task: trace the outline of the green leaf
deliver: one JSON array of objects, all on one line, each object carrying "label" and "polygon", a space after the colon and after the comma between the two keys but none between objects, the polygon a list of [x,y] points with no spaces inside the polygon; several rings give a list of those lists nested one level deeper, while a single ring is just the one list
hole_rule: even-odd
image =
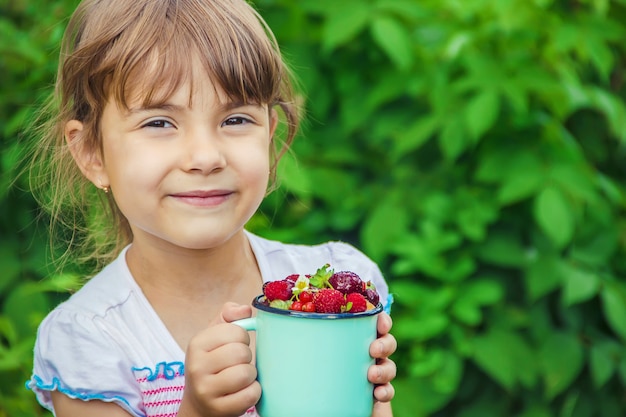
[{"label": "green leaf", "polygon": [[504,295],[504,290],[500,282],[492,279],[477,278],[470,281],[462,288],[461,293],[462,297],[467,300],[476,305],[482,306],[491,305],[500,302]]},{"label": "green leaf", "polygon": [[554,255],[544,254],[539,257],[529,264],[525,272],[525,283],[531,300],[535,301],[560,287],[564,279],[563,274],[564,269],[562,260],[558,257]]},{"label": "green leaf", "polygon": [[28,282],[19,286],[10,292],[6,299],[3,307],[3,311],[7,318],[12,321],[18,335],[22,337],[32,334],[36,329],[39,323],[47,313],[50,307],[48,299],[41,291],[36,284]]},{"label": "green leaf", "polygon": [[323,33],[322,45],[325,52],[330,52],[342,45],[350,41],[357,36],[360,31],[366,27],[370,18],[370,9],[366,7],[361,3],[355,3],[343,2],[342,7],[334,11],[326,20]]},{"label": "green leaf", "polygon": [[464,111],[465,121],[469,133],[475,142],[487,132],[495,123],[498,117],[500,104],[498,92],[491,89],[480,92],[470,99],[467,103]]},{"label": "green leaf", "polygon": [[410,218],[406,206],[398,203],[395,198],[381,198],[371,213],[366,219],[361,231],[361,238],[366,252],[376,261],[381,261],[388,253],[393,243],[399,239],[402,235],[407,233],[408,226]]},{"label": "green leaf", "polygon": [[607,283],[604,287],[601,293],[602,307],[604,316],[609,325],[618,336],[624,341],[626,341],[626,294],[623,288],[615,284],[608,285]]},{"label": "green leaf", "polygon": [[499,329],[494,329],[485,334],[475,337],[473,342],[474,348],[473,358],[477,365],[492,378],[507,390],[512,390],[518,381],[531,381],[534,377],[534,362],[526,343],[518,334],[507,330]]},{"label": "green leaf", "polygon": [[592,345],[590,352],[590,358],[589,365],[593,384],[596,389],[602,388],[608,381],[615,372],[617,365],[616,358],[621,352],[621,348],[617,343],[603,342]]},{"label": "green leaf", "polygon": [[439,134],[439,144],[441,149],[447,160],[452,161],[456,160],[467,147],[469,145],[462,122],[459,118],[452,118],[445,123]]},{"label": "green leaf", "polygon": [[409,32],[400,21],[389,15],[381,14],[373,19],[371,26],[371,32],[374,40],[382,50],[386,53],[397,68],[403,71],[410,69],[413,64],[413,60],[415,55],[413,51],[413,43]]},{"label": "green leaf", "polygon": [[569,387],[582,370],[584,363],[584,354],[582,346],[577,337],[573,334],[558,332],[554,332],[545,340],[539,351],[539,357],[542,367],[546,398],[551,399],[561,393]]},{"label": "green leaf", "polygon": [[569,306],[589,300],[597,294],[600,284],[600,280],[597,274],[574,266],[564,264],[563,274],[564,282],[563,300],[565,305]]},{"label": "green leaf", "polygon": [[446,392],[439,392],[434,386],[431,380],[427,378],[413,378],[400,377],[394,380],[393,384],[396,391],[396,398],[402,398],[401,401],[394,402],[393,410],[395,415],[399,416],[422,417],[426,417],[443,407],[454,397],[454,393]]},{"label": "green leaf", "polygon": [[0,243],[0,272],[0,293],[13,282],[18,279],[22,268],[19,257],[16,251],[19,247],[18,242],[5,236]]},{"label": "green leaf", "polygon": [[295,157],[288,153],[281,158],[278,168],[278,178],[281,186],[283,186],[292,193],[303,198],[310,196],[311,192],[311,182],[306,170],[299,164]]},{"label": "green leaf", "polygon": [[415,322],[406,320],[399,321],[394,324],[394,335],[400,340],[406,340],[416,342],[423,342],[436,337],[444,333],[450,324],[449,318],[443,314],[432,313],[424,316],[420,316]]},{"label": "green leaf", "polygon": [[479,306],[463,298],[461,298],[455,302],[452,307],[451,312],[454,317],[462,323],[471,326],[476,326],[481,323],[483,317],[482,312]]},{"label": "green leaf", "polygon": [[489,235],[486,242],[479,247],[479,257],[484,260],[492,264],[502,266],[519,267],[525,265],[527,262],[526,250],[518,239],[509,234],[494,232]]},{"label": "green leaf", "polygon": [[542,189],[545,181],[541,171],[537,171],[531,170],[523,174],[519,173],[516,175],[511,172],[504,179],[504,181],[499,189],[497,194],[498,200],[501,204],[506,205],[512,204],[533,196],[541,189]]},{"label": "green leaf", "polygon": [[543,191],[538,194],[534,203],[534,215],[536,222],[557,247],[562,248],[570,242],[573,236],[575,227],[575,221],[571,206],[571,202],[565,197],[559,189],[552,187],[546,187]]},{"label": "green leaf", "polygon": [[415,122],[405,131],[399,133],[392,149],[392,153],[395,160],[409,153],[419,149],[424,143],[428,141],[435,132],[439,125],[439,122],[437,118],[433,116],[425,116],[420,118]]}]

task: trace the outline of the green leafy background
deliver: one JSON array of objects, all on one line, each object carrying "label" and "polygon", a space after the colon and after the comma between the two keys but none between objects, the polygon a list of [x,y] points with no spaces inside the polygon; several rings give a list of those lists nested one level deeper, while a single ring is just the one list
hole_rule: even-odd
[{"label": "green leafy background", "polygon": [[[274,29],[285,54],[299,76],[307,110],[307,122],[291,153],[280,164],[281,186],[264,204],[248,228],[267,237],[307,244],[338,238],[357,245],[380,264],[395,295],[393,332],[398,340],[395,412],[396,417],[614,417],[626,415],[626,227],[625,218],[626,117],[625,113],[626,0],[260,0],[255,3]],[[77,285],[77,272],[54,273],[49,264],[49,245],[45,221],[22,180],[10,188],[23,144],[18,140],[34,109],[51,88],[61,32],[76,0],[0,0],[0,416],[48,416],[22,384],[30,376],[32,347],[38,322]]]}]

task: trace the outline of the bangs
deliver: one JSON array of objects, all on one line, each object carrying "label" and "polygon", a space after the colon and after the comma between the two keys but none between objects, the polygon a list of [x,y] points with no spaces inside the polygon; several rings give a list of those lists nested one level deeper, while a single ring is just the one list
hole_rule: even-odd
[{"label": "bangs", "polygon": [[101,74],[106,72],[106,83],[111,89],[105,93],[127,109],[130,100],[138,100],[145,104],[164,103],[184,82],[191,82],[193,92],[192,65],[196,59],[216,86],[221,88],[230,100],[245,103],[274,105],[282,101],[282,91],[287,82],[288,76],[273,35],[264,25],[254,10],[247,5],[243,9],[240,2],[233,2],[232,7],[219,7],[213,1],[157,1],[145,6],[141,12],[113,41],[100,66]]}]

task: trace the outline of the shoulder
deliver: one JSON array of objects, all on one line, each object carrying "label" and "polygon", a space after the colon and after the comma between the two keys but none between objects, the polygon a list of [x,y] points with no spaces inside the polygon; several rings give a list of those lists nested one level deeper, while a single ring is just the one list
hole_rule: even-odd
[{"label": "shoulder", "polygon": [[308,274],[313,273],[320,267],[327,263],[336,271],[348,270],[357,273],[364,281],[372,281],[376,286],[383,302],[387,299],[388,291],[387,284],[377,264],[361,251],[351,244],[340,241],[331,241],[313,245],[307,245],[287,243],[266,239],[256,235],[247,233],[265,281],[277,280],[294,273]]},{"label": "shoulder", "polygon": [[97,317],[105,316],[111,309],[125,304],[131,296],[133,292],[138,291],[125,261],[125,257],[126,249],[114,261],[92,278],[66,301],[58,306],[56,309],[76,312],[86,316]]},{"label": "shoulder", "polygon": [[124,317],[133,313],[128,307],[134,303],[128,302],[133,291],[132,285],[125,280],[125,264],[122,258],[117,259],[88,282],[78,291],[48,314],[39,326],[34,351],[33,375],[27,386],[35,392],[40,403],[50,410],[52,406],[50,392],[55,390],[63,393],[70,397],[84,400],[97,399],[107,402],[115,402],[134,415],[138,414],[132,404],[137,403],[137,393],[132,389],[134,377],[129,371],[132,366],[131,358],[128,354],[127,335],[131,333],[125,330]]}]

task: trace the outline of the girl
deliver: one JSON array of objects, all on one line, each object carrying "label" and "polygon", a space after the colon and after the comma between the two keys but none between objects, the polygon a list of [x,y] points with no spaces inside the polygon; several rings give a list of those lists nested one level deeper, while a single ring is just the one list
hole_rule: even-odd
[{"label": "girl", "polygon": [[[270,30],[245,0],[84,0],[70,20],[62,47],[53,115],[35,153],[35,166],[46,167],[33,178],[48,177],[39,190],[47,191],[54,219],[69,211],[75,237],[90,251],[86,259],[109,264],[80,290],[49,314],[40,327],[36,344],[33,376],[28,383],[42,405],[60,416],[177,416],[181,417],[257,415],[254,407],[261,395],[253,360],[254,342],[246,331],[228,322],[251,316],[250,300],[262,291],[263,282],[298,272],[309,272],[328,262],[337,270],[350,269],[376,284],[384,301],[388,290],[378,268],[366,256],[345,243],[333,242],[311,247],[269,241],[245,231],[244,226],[258,208],[274,178],[276,163],[296,134],[298,115],[287,71]],[[378,323],[379,338],[370,346],[370,354],[378,361],[368,371],[368,379],[376,385],[373,416],[390,416],[395,364],[387,358],[396,350],[389,315],[382,314]],[[287,122],[286,140],[281,145],[275,138],[280,110]],[[106,217],[94,217],[94,203],[101,201]],[[77,217],[82,214],[86,228],[77,228]],[[112,231],[110,237],[97,234],[103,229]]]}]

